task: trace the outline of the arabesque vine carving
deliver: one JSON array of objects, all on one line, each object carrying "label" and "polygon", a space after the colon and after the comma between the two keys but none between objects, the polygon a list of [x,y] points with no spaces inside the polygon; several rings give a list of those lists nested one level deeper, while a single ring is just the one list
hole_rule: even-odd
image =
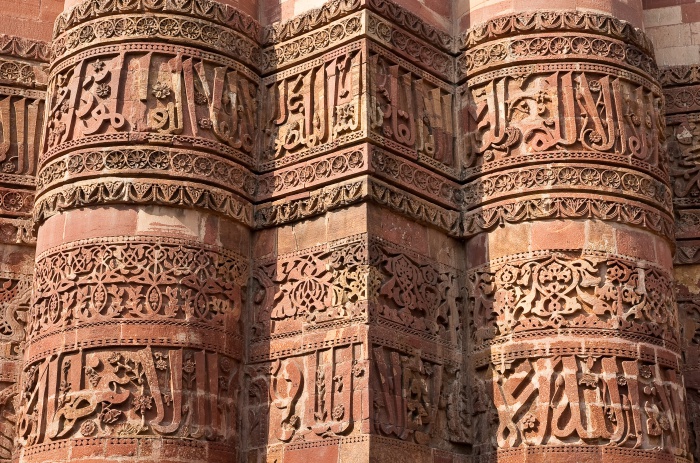
[{"label": "arabesque vine carving", "polygon": [[472,337],[477,346],[503,336],[540,329],[542,335],[564,328],[577,328],[586,327],[637,332],[665,339],[678,344],[679,321],[676,311],[671,277],[660,269],[618,256],[599,253],[573,255],[562,252],[542,252],[529,256],[517,256],[467,272],[472,319]]},{"label": "arabesque vine carving", "polygon": [[68,245],[38,256],[34,281],[35,294],[28,324],[29,336],[65,327],[93,321],[127,318],[156,320],[163,319],[180,319],[224,325],[226,319],[239,320],[242,308],[242,292],[247,276],[247,264],[242,257],[220,249],[208,249],[201,244],[163,240],[156,241],[142,238],[130,240],[107,240],[103,242]]},{"label": "arabesque vine carving", "polygon": [[650,52],[653,48],[651,41],[640,28],[635,27],[630,23],[608,15],[576,11],[535,11],[498,17],[473,27],[461,36],[461,48],[472,47],[491,40],[513,35],[558,31],[570,31],[575,30],[614,37],[625,42],[630,42],[646,52]]},{"label": "arabesque vine carving", "polygon": [[456,270],[441,266],[424,257],[407,252],[388,242],[371,240],[369,244],[364,234],[353,240],[286,256],[277,256],[261,263],[255,272],[254,304],[256,308],[253,330],[257,336],[297,331],[308,325],[319,325],[329,321],[367,318],[366,303],[369,302],[374,317],[393,327],[454,344],[460,341],[460,289]]}]

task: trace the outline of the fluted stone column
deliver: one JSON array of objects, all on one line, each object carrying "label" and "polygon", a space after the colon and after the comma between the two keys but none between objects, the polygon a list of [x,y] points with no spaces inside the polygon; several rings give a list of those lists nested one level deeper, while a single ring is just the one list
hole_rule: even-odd
[{"label": "fluted stone column", "polygon": [[25,336],[25,324],[31,299],[34,252],[34,238],[32,234],[31,217],[34,195],[34,182],[43,120],[47,62],[49,55],[49,47],[45,42],[21,39],[13,36],[0,35],[0,410],[0,461],[9,462],[15,445],[16,415],[16,404],[20,394],[18,382]]},{"label": "fluted stone column", "polygon": [[249,271],[252,178],[249,170],[256,142],[257,48],[258,23],[234,8],[214,2],[85,2],[73,7],[57,18],[49,79],[46,126],[40,159],[34,215],[38,228],[33,301],[29,314],[18,422],[18,462],[55,461],[234,462],[239,454],[238,408],[243,350],[240,318]]},{"label": "fluted stone column", "polygon": [[681,342],[685,385],[687,390],[689,433],[692,454],[696,460],[700,457],[700,395],[700,351],[697,338],[700,327],[700,291],[699,285],[700,256],[698,245],[700,238],[700,208],[698,182],[699,165],[696,154],[700,140],[700,130],[696,127],[700,116],[700,68],[696,66],[674,66],[663,69],[661,79],[664,89],[668,143],[670,162],[670,172],[674,198],[676,246],[674,268],[681,332]]},{"label": "fluted stone column", "polygon": [[469,299],[469,362],[474,372],[471,395],[476,454],[485,462],[496,456],[501,461],[688,461],[685,394],[680,373],[679,321],[673,293],[672,260],[673,219],[661,95],[651,46],[641,31],[633,25],[603,14],[568,11],[538,11],[499,17],[472,27],[463,37],[464,54],[459,59],[463,79],[460,124],[467,130],[464,232],[469,239],[466,250]]}]

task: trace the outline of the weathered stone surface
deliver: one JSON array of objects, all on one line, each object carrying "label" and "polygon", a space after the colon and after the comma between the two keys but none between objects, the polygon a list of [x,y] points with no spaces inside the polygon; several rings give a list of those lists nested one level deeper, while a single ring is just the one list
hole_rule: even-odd
[{"label": "weathered stone surface", "polygon": [[329,462],[689,462],[700,457],[699,341],[700,317],[700,170],[698,166],[700,83],[697,57],[667,68],[676,47],[693,48],[694,9],[682,2],[650,6],[636,0],[479,1],[289,0],[279,2],[174,0],[68,2],[45,43],[0,35],[0,462],[221,462],[262,463]]}]

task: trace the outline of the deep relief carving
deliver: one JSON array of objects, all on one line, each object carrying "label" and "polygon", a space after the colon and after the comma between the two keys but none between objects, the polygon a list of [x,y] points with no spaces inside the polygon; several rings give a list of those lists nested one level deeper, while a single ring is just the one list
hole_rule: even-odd
[{"label": "deep relief carving", "polygon": [[70,438],[89,437],[168,436],[212,441],[233,445],[237,444],[238,430],[237,425],[240,365],[238,361],[219,354],[201,350],[152,348],[147,347],[140,349],[120,349],[109,351],[83,351],[51,356],[24,369],[18,420],[19,440],[26,447]]},{"label": "deep relief carving", "polygon": [[639,200],[650,201],[656,204],[661,210],[670,214],[672,207],[672,197],[670,188],[665,184],[651,177],[632,170],[617,168],[599,168],[588,165],[568,163],[565,167],[548,167],[522,168],[484,176],[466,185],[463,190],[464,202],[468,208],[478,206],[487,201],[500,198],[512,194],[524,195],[540,188],[543,192],[557,188],[588,189],[596,193],[605,192],[627,195]]},{"label": "deep relief carving", "polygon": [[41,62],[49,62],[50,54],[49,44],[45,42],[4,34],[0,34],[0,55],[4,55]]},{"label": "deep relief carving", "polygon": [[262,72],[273,70],[295,63],[316,53],[324,51],[333,46],[360,35],[364,28],[364,15],[356,14],[315,30],[299,38],[288,40],[263,51],[261,68]]},{"label": "deep relief carving", "polygon": [[382,20],[380,17],[370,14],[367,21],[367,33],[372,37],[387,45],[394,51],[403,55],[417,65],[421,66],[440,77],[450,81],[454,80],[455,62],[452,56],[446,53],[439,51],[423,42],[417,40],[395,25],[393,18],[390,18],[390,22]]},{"label": "deep relief carving", "polygon": [[[0,82],[22,90],[0,93],[0,181],[13,180],[24,189],[0,191],[0,212],[17,218],[0,218],[0,242],[31,243],[34,223],[39,225],[65,210],[114,205],[115,213],[149,204],[204,211],[199,242],[156,236],[106,237],[66,243],[38,255],[33,281],[0,277],[0,340],[9,343],[13,356],[27,355],[18,386],[0,374],[0,459],[12,457],[15,428],[29,461],[53,449],[117,443],[113,438],[129,438],[140,449],[159,441],[196,449],[216,447],[219,455],[192,458],[234,460],[241,452],[274,446],[269,453],[246,454],[245,460],[278,459],[289,452],[377,438],[377,443],[461,459],[499,451],[568,447],[644,452],[662,459],[687,457],[686,402],[678,360],[688,334],[678,317],[668,268],[617,254],[554,250],[509,256],[463,272],[460,240],[504,225],[544,219],[601,220],[620,223],[672,238],[672,205],[691,204],[700,194],[693,120],[673,121],[666,133],[650,42],[639,29],[609,16],[573,12],[540,12],[499,17],[464,34],[460,56],[455,38],[389,0],[333,0],[292,20],[265,28],[232,7],[205,0],[102,0],[84,2],[62,14],[56,22],[46,112],[36,92],[46,80],[42,66],[12,67],[14,55],[41,56],[44,47],[1,41]],[[364,202],[404,215],[432,240],[421,254],[390,241],[387,227],[277,256],[279,241],[248,246],[246,231],[277,227]],[[667,108],[685,112],[700,99],[676,87],[665,90]],[[681,209],[676,228],[688,236],[700,227],[700,216]],[[219,241],[270,254],[255,258],[205,244]],[[662,79],[700,83],[700,71],[664,71]],[[678,261],[700,262],[700,246],[678,246]],[[30,190],[39,163],[37,203],[33,207]],[[44,139],[33,127],[47,113]],[[229,230],[216,217],[221,215],[239,222]],[[67,237],[81,226],[63,220]],[[670,185],[665,133],[670,137]],[[400,238],[410,247],[412,226]]]},{"label": "deep relief carving", "polygon": [[366,306],[360,302],[367,300],[367,292],[370,278],[369,253],[365,237],[340,246],[332,244],[289,256],[278,256],[258,261],[254,274],[252,331],[255,337],[266,337],[282,333],[297,332],[307,325],[319,325],[336,320],[366,318]]},{"label": "deep relief carving", "polygon": [[186,56],[187,49],[180,49],[178,55],[123,49],[119,54],[106,50],[98,56],[80,55],[55,71],[49,93],[49,114],[46,125],[44,162],[56,149],[75,148],[75,143],[86,144],[92,140],[103,141],[113,134],[125,134],[129,136],[124,141],[172,142],[172,137],[182,137],[187,141],[201,139],[219,144],[234,151],[233,157],[250,163],[256,137],[256,121],[258,94],[257,78],[251,72],[232,61],[219,58],[219,62]]},{"label": "deep relief carving", "polygon": [[438,340],[453,345],[458,345],[461,341],[461,313],[462,294],[456,270],[433,262],[424,257],[382,240],[372,240],[370,250],[370,263],[373,273],[370,282],[372,290],[369,295],[373,316],[382,319],[381,323],[425,337],[434,341]]},{"label": "deep relief carving", "polygon": [[15,403],[18,396],[18,387],[16,383],[1,383],[3,387],[0,390],[0,403],[3,413],[0,417],[0,461],[11,462],[13,452],[16,446],[15,427],[16,429],[16,416]]},{"label": "deep relief carving", "polygon": [[359,433],[359,421],[367,419],[362,401],[368,378],[367,361],[361,344],[351,344],[316,350],[303,357],[294,357],[246,366],[246,389],[248,393],[247,407],[243,419],[249,447],[258,447],[277,442],[305,442],[331,439],[340,436]]},{"label": "deep relief carving", "polygon": [[493,365],[475,377],[473,397],[476,429],[489,429],[482,437],[481,451],[486,452],[495,447],[502,449],[548,445],[589,445],[593,442],[610,446],[613,453],[618,449],[652,449],[680,457],[687,456],[687,426],[684,395],[681,379],[677,371],[654,362],[604,355],[592,355],[580,354],[516,360],[504,365]]},{"label": "deep relief carving", "polygon": [[514,163],[526,161],[530,157],[560,150],[589,152],[592,159],[604,159],[607,154],[622,155],[628,159],[641,161],[650,166],[666,170],[667,156],[662,144],[664,125],[661,109],[661,96],[635,82],[618,77],[590,72],[566,72],[558,71],[545,75],[509,75],[469,88],[462,104],[462,112],[469,131],[467,138],[467,167],[509,160]]},{"label": "deep relief carving", "polygon": [[300,331],[309,327],[339,320],[367,319],[366,305],[369,301],[371,316],[387,326],[453,345],[460,341],[460,302],[462,298],[456,270],[445,267],[384,241],[372,239],[368,244],[365,234],[354,239],[286,256],[276,256],[261,262],[254,274],[254,316],[253,331],[255,336],[267,336]]},{"label": "deep relief carving", "polygon": [[376,434],[425,445],[434,444],[441,441],[445,442],[464,443],[469,441],[470,426],[468,413],[466,409],[460,369],[454,365],[446,364],[437,364],[421,358],[419,354],[409,354],[379,346],[373,346],[371,385],[374,395],[372,420],[373,430]]},{"label": "deep relief carving", "polygon": [[696,295],[689,292],[685,286],[677,285],[678,308],[681,319],[681,334],[683,358],[683,371],[687,397],[688,409],[690,451],[696,461],[700,455],[700,394],[698,390],[700,383],[700,301]]},{"label": "deep relief carving", "polygon": [[[33,215],[35,222],[40,223],[48,218],[65,210],[94,205],[121,204],[148,204],[197,208],[211,211],[228,217],[247,225],[253,223],[253,208],[251,204],[237,196],[211,186],[181,182],[174,184],[170,181],[160,180],[144,181],[122,180],[115,178],[106,178],[99,181],[77,183],[58,189],[52,190],[47,194],[37,199]],[[31,210],[31,203],[27,209]]]},{"label": "deep relief carving", "polygon": [[154,147],[145,146],[131,148],[75,151],[43,166],[36,179],[38,195],[60,182],[80,180],[86,178],[117,174],[139,176],[167,175],[174,178],[191,179],[216,183],[219,187],[228,189],[249,198],[254,196],[256,188],[255,176],[237,163],[201,152],[176,149],[159,149]]},{"label": "deep relief carving", "polygon": [[671,124],[667,127],[669,152],[671,160],[670,171],[674,196],[673,200],[675,205],[681,207],[696,206],[700,205],[700,163],[698,159],[698,153],[700,141],[700,127],[693,121],[686,121],[675,124]]},{"label": "deep relief carving", "polygon": [[214,23],[202,21],[192,21],[192,17],[179,17],[171,15],[150,15],[146,16],[140,15],[120,15],[83,23],[53,40],[51,44],[52,61],[57,62],[64,56],[93,45],[125,40],[175,41],[214,49],[225,55],[241,61],[256,68],[260,67],[260,50],[255,41],[246,38],[234,32],[230,28],[220,26]]},{"label": "deep relief carving", "polygon": [[498,17],[484,23],[474,26],[461,36],[461,48],[473,47],[488,41],[514,35],[558,31],[578,31],[609,36],[625,42],[630,42],[642,50],[650,54],[653,49],[651,41],[642,30],[625,21],[620,20],[612,16],[576,11],[537,11]]},{"label": "deep relief carving", "polygon": [[28,324],[29,338],[42,333],[102,320],[137,319],[157,320],[172,319],[209,323],[219,326],[234,327],[240,317],[242,306],[242,293],[247,280],[248,265],[241,256],[222,249],[208,248],[200,243],[180,242],[176,240],[136,238],[132,240],[106,239],[100,242],[66,245],[37,257],[34,282],[35,294]]},{"label": "deep relief carving", "polygon": [[[19,183],[29,185],[33,185],[33,178],[36,174],[36,165],[39,155],[44,109],[44,103],[43,99],[28,98],[23,96],[5,96],[0,93],[0,170],[2,174],[0,180],[4,183]],[[16,178],[20,176],[25,178]]]},{"label": "deep relief carving", "polygon": [[658,268],[615,255],[596,253],[577,255],[561,252],[541,252],[530,256],[518,256],[469,271],[467,276],[471,308],[472,338],[476,347],[500,337],[537,330],[542,337],[564,328],[595,328],[603,330],[625,330],[665,339],[678,345],[679,322],[676,311],[671,277]]},{"label": "deep relief carving", "polygon": [[399,150],[410,156],[417,153],[447,166],[455,166],[453,114],[453,88],[402,60],[393,57],[377,48],[369,57],[369,101],[368,108],[370,129],[387,147]]},{"label": "deep relief carving", "polygon": [[181,14],[200,19],[210,20],[229,27],[254,40],[258,40],[261,30],[260,26],[254,19],[231,6],[216,2],[200,0],[171,1],[167,0],[149,0],[145,1],[131,0],[109,0],[96,3],[88,0],[78,4],[59,15],[54,24],[54,39],[71,28],[92,19],[110,16],[117,14],[140,13],[152,13]]},{"label": "deep relief carving", "polygon": [[595,219],[639,226],[669,239],[674,236],[674,222],[669,214],[660,212],[658,208],[652,208],[642,203],[626,200],[592,198],[584,193],[553,193],[543,197],[526,197],[485,206],[463,213],[461,230],[464,236],[469,236],[492,229],[506,223],[520,223],[525,221],[549,219]]},{"label": "deep relief carving", "polygon": [[302,156],[334,148],[342,143],[347,143],[357,138],[359,130],[363,128],[362,119],[361,94],[363,90],[361,79],[362,52],[358,50],[359,46],[355,43],[309,63],[272,76],[264,81],[265,100],[262,163],[264,169],[300,160]]},{"label": "deep relief carving", "polygon": [[32,280],[31,275],[26,275],[3,272],[0,276],[0,342],[3,346],[0,358],[19,360],[25,339],[25,331],[32,294]]}]

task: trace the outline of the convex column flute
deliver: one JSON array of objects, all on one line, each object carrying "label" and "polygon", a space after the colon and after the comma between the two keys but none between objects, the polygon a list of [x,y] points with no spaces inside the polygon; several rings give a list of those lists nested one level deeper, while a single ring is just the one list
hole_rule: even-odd
[{"label": "convex column flute", "polygon": [[89,456],[92,461],[173,461],[192,462],[235,461],[238,450],[237,413],[243,344],[240,323],[244,287],[248,279],[252,181],[250,170],[256,141],[257,22],[237,10],[219,3],[108,2],[81,4],[58,17],[53,41],[43,148],[40,156],[35,216],[38,226],[34,300],[29,314],[18,427],[19,461],[70,461]]},{"label": "convex column flute", "polygon": [[464,54],[458,59],[464,82],[461,88],[463,124],[468,130],[467,195],[471,200],[464,217],[465,232],[473,236],[467,244],[470,327],[469,361],[475,370],[474,391],[478,454],[495,454],[515,463],[546,453],[548,461],[658,461],[662,454],[687,457],[686,401],[680,375],[679,322],[673,294],[672,265],[673,223],[661,95],[650,43],[635,26],[606,15],[567,11],[526,13],[495,18],[470,29],[463,37]]}]

